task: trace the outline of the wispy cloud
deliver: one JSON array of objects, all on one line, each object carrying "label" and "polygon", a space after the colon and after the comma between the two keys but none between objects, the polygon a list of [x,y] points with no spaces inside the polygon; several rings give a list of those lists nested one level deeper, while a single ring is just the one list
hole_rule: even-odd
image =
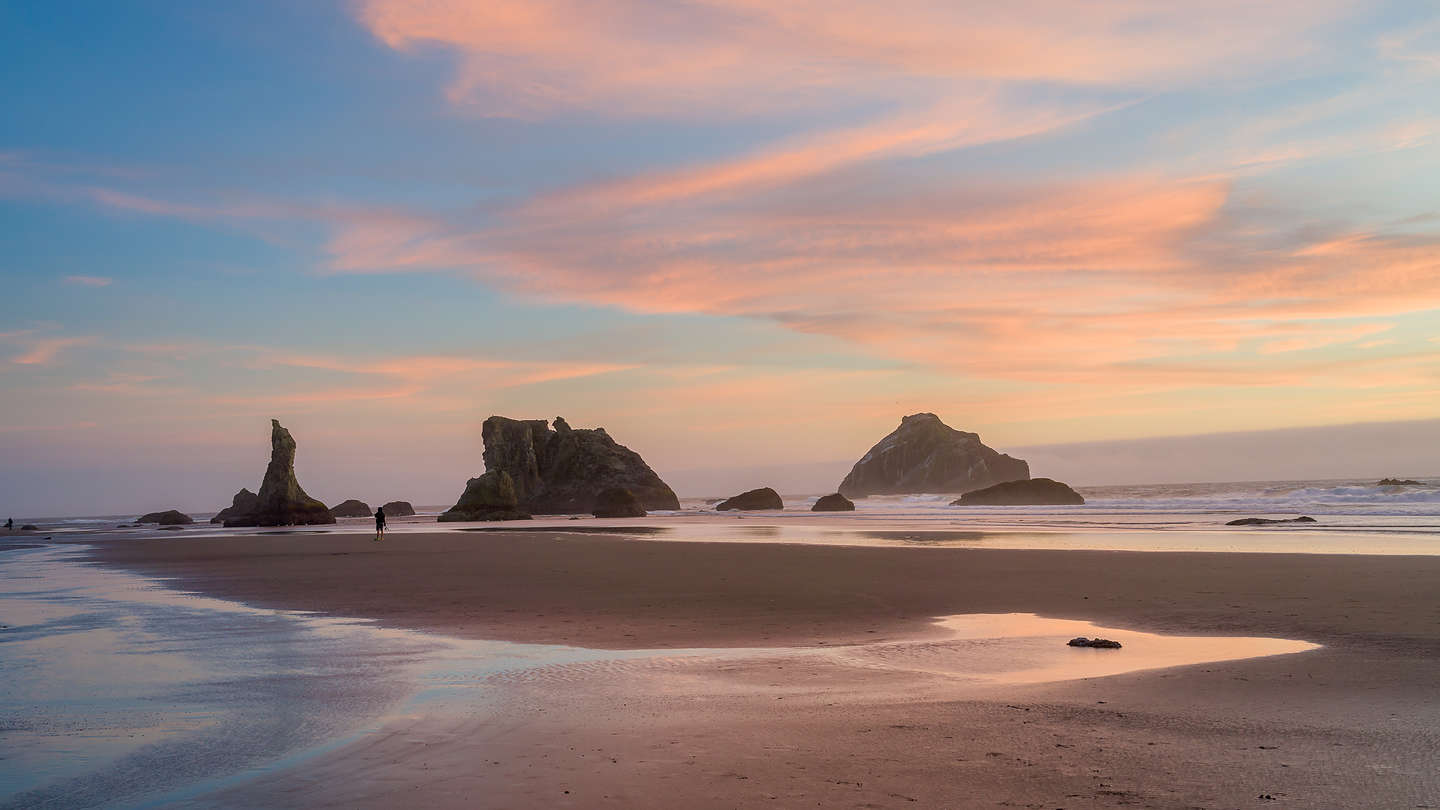
[{"label": "wispy cloud", "polygon": [[113,283],[113,279],[106,277],[86,275],[70,275],[63,278],[65,284],[78,286],[101,287],[109,286]]}]

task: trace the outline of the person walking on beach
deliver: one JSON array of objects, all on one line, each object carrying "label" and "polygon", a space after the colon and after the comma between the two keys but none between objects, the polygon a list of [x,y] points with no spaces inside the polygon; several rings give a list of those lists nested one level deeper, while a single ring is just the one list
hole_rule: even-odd
[{"label": "person walking on beach", "polygon": [[376,526],[376,534],[374,541],[378,542],[383,539],[386,522],[386,517],[382,507],[378,507],[374,515]]},{"label": "person walking on beach", "polygon": [[8,531],[13,530],[14,525],[13,518],[8,518],[4,528]]}]

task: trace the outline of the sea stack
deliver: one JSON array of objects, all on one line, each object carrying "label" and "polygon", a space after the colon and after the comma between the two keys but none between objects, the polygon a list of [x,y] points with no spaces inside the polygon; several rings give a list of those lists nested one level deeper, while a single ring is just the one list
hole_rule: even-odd
[{"label": "sea stack", "polygon": [[1084,497],[1065,484],[1046,477],[1005,482],[966,493],[951,504],[960,506],[977,505],[1019,506],[1030,505],[1084,505]]},{"label": "sea stack", "polygon": [[404,501],[391,501],[383,505],[382,508],[387,517],[397,517],[412,516],[416,514],[414,507],[410,502]]},{"label": "sea stack", "polygon": [[191,517],[177,510],[172,509],[159,512],[148,513],[136,519],[136,524],[148,524],[152,523],[164,526],[189,524],[193,522]]},{"label": "sea stack", "polygon": [[[323,503],[307,495],[296,479],[294,468],[296,442],[288,431],[272,418],[272,455],[252,511],[226,518],[223,522],[225,526],[267,526],[333,524],[335,519]],[[237,504],[241,498],[236,495]]]},{"label": "sea stack", "polygon": [[716,505],[716,511],[743,510],[780,510],[784,508],[783,502],[780,495],[773,489],[768,487],[764,487],[750,490],[725,500]]},{"label": "sea stack", "polygon": [[983,488],[997,483],[1029,478],[1029,464],[984,445],[977,434],[955,430],[945,424],[934,413],[917,413],[903,418],[898,428],[875,445],[858,461],[839,486],[839,493],[851,498],[885,494],[936,493],[961,493]]},{"label": "sea stack", "polygon": [[259,502],[258,496],[247,488],[243,488],[233,497],[231,506],[223,509],[210,519],[211,524],[224,524],[228,520],[253,513],[257,510]]},{"label": "sea stack", "polygon": [[555,417],[553,427],[545,420],[518,420],[492,415],[483,423],[484,461],[487,471],[507,473],[512,480],[520,509],[534,513],[553,514],[592,513],[601,492],[613,488],[628,489],[646,510],[679,510],[679,500],[671,488],[632,450],[614,441],[603,428],[572,429],[563,418]]},{"label": "sea stack", "polygon": [[374,513],[366,503],[357,499],[349,499],[329,509],[330,513],[335,517],[368,517]]},{"label": "sea stack", "polygon": [[834,493],[820,497],[811,508],[811,512],[840,511],[853,511],[855,507],[854,503],[844,496],[838,493]]},{"label": "sea stack", "polygon": [[532,518],[530,514],[520,509],[513,480],[507,472],[491,470],[480,476],[468,480],[466,488],[456,505],[438,517],[439,522],[519,520]]}]

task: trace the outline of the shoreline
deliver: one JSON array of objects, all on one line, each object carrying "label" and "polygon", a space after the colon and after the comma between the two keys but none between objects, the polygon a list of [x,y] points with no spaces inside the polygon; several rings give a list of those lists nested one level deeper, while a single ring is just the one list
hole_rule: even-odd
[{"label": "shoreline", "polygon": [[[462,638],[565,644],[618,651],[583,664],[543,666],[473,683],[446,701],[410,706],[347,744],[306,758],[304,767],[265,773],[186,803],[190,807],[388,807],[404,801],[437,808],[543,806],[583,808],[882,807],[1233,808],[1287,801],[1311,808],[1408,807],[1440,804],[1440,786],[1432,767],[1440,742],[1440,693],[1432,677],[1440,657],[1440,557],[846,547],[759,543],[677,543],[594,534],[584,536],[525,533],[407,534],[377,545],[366,535],[251,536],[195,541],[172,539],[95,543],[84,556],[92,562],[165,578],[167,586],[264,607],[310,610]],[[1302,639],[1327,645],[1312,651],[1037,684],[977,685],[933,673],[857,663],[841,644],[904,646],[923,656],[944,649],[936,615],[1027,612],[1149,632]],[[664,655],[665,648],[754,647],[752,656]],[[640,648],[657,654],[629,660],[620,651]]]}]

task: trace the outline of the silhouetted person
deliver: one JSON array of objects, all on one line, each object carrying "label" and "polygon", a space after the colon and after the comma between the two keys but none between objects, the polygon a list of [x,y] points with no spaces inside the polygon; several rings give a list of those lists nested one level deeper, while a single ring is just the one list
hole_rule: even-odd
[{"label": "silhouetted person", "polygon": [[13,530],[14,525],[13,518],[8,518],[5,527],[7,531]]},{"label": "silhouetted person", "polygon": [[378,542],[383,538],[386,524],[386,517],[382,507],[378,507],[374,515],[376,526],[376,535],[374,539]]}]

